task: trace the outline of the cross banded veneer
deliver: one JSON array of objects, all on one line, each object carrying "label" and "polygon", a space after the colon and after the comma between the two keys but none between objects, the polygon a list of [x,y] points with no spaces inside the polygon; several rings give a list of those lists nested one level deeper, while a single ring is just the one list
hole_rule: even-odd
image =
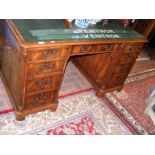
[{"label": "cross banded veneer", "polygon": [[91,83],[95,87],[97,97],[102,97],[107,92],[115,90],[122,90],[124,82],[126,78],[141,50],[143,43],[147,41],[143,36],[134,31],[129,28],[124,28],[123,24],[119,23],[118,21],[112,22],[109,21],[108,25],[104,27],[99,23],[96,25],[91,26],[87,29],[80,29],[73,24],[69,28],[65,25],[64,20],[3,20],[1,23],[2,27],[3,37],[2,36],[3,45],[1,71],[4,82],[5,82],[8,93],[16,113],[16,120],[23,120],[28,115],[37,112],[49,109],[52,111],[56,110],[58,103],[57,99],[63,77],[68,60],[72,60],[74,63]]}]

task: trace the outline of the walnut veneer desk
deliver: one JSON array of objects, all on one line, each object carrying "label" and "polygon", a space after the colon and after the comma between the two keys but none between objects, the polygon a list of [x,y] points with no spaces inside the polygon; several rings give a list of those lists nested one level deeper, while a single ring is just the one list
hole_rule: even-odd
[{"label": "walnut veneer desk", "polygon": [[48,109],[55,111],[57,107],[57,98],[67,63],[70,57],[74,63],[92,84],[96,91],[96,95],[99,97],[103,96],[105,93],[114,90],[122,90],[124,82],[136,59],[139,54],[143,44],[146,40],[143,36],[128,28],[124,28],[122,24],[117,21],[111,21],[108,26],[103,27],[100,23],[91,26],[87,29],[79,29],[73,24],[71,29],[67,28],[63,20],[4,20],[1,22],[3,35],[3,47],[2,56],[1,73],[14,108],[16,112],[16,120],[23,120],[25,116],[36,112]]}]

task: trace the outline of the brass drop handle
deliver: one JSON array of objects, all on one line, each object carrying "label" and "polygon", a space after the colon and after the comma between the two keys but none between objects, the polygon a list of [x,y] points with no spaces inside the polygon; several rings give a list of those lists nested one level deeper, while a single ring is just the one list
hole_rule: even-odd
[{"label": "brass drop handle", "polygon": [[97,51],[98,49],[98,45],[91,45],[93,46],[89,46],[88,49],[90,51]]},{"label": "brass drop handle", "polygon": [[45,102],[48,97],[45,93],[41,93],[39,97],[33,99],[33,101],[39,104],[40,104],[44,102]]},{"label": "brass drop handle", "polygon": [[43,57],[48,58],[48,57],[52,57],[56,55],[56,49],[52,49],[51,51],[45,51],[42,53]]},{"label": "brass drop handle", "polygon": [[105,46],[104,44],[105,50],[109,51],[112,50],[113,46],[112,44],[106,44]]},{"label": "brass drop handle", "polygon": [[89,50],[89,46],[85,45],[87,46],[84,45],[80,47],[80,51],[83,52],[88,51]]},{"label": "brass drop handle", "polygon": [[56,66],[52,63],[47,62],[45,63],[40,65],[40,66],[39,70],[42,71],[51,70]]},{"label": "brass drop handle", "polygon": [[80,48],[82,52],[89,51],[97,51],[98,49],[98,45],[85,45],[87,46],[84,45],[80,47]]},{"label": "brass drop handle", "polygon": [[52,80],[51,82],[51,79],[43,78],[45,79],[42,79],[36,82],[36,85],[41,88],[41,89],[46,88],[50,85],[48,84],[51,84]]}]

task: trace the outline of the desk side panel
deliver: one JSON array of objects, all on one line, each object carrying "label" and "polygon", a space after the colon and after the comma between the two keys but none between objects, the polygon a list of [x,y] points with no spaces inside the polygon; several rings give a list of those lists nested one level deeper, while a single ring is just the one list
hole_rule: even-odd
[{"label": "desk side panel", "polygon": [[18,109],[20,104],[23,102],[21,102],[20,93],[20,84],[21,80],[20,77],[21,65],[20,55],[21,49],[14,35],[9,27],[5,21],[3,21],[2,24],[3,35],[2,39],[3,43],[2,50],[2,60],[1,69],[4,80],[7,87],[7,89],[10,95],[13,100],[13,105],[15,109]]}]

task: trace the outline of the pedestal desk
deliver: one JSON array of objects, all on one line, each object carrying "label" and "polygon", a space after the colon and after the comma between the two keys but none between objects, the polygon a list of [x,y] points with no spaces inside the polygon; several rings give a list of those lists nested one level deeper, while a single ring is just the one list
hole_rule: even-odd
[{"label": "pedestal desk", "polygon": [[72,23],[72,27],[69,29],[63,20],[3,20],[1,23],[3,35],[2,34],[3,48],[2,53],[1,74],[11,101],[15,110],[16,118],[18,120],[24,120],[27,115],[37,112],[49,109],[52,111],[56,110],[58,104],[57,99],[59,91],[64,74],[67,63],[70,58],[74,63],[94,87],[97,96],[102,97],[107,92],[115,90],[122,90],[124,82],[135,61],[139,54],[143,44],[146,40],[143,36],[127,27],[126,28],[116,20],[110,21],[108,25],[104,26],[100,23],[95,25],[91,25],[86,29],[81,29],[77,27]]}]

